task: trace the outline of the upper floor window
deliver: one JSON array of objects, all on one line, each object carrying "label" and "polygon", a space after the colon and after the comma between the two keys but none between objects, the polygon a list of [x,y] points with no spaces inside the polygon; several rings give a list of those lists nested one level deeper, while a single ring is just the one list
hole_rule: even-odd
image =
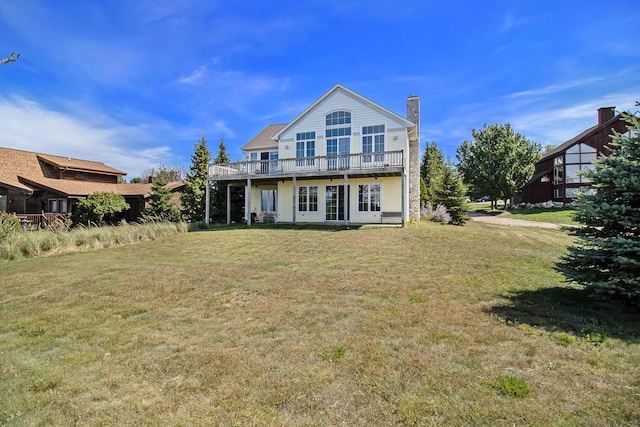
[{"label": "upper floor window", "polygon": [[577,144],[572,147],[568,149],[565,155],[565,163],[569,164],[592,163],[596,159],[597,153],[596,149],[585,144]]},{"label": "upper floor window", "polygon": [[[316,163],[314,158],[311,158],[315,156],[315,132],[307,132],[303,133],[296,133],[296,158],[302,158],[307,157],[306,164],[308,166],[312,166]],[[296,163],[297,166],[302,166],[306,163],[302,160],[297,160]]]},{"label": "upper floor window", "polygon": [[[369,126],[363,127],[362,132],[363,135],[362,140],[362,145],[363,159],[364,162],[372,162],[372,156],[367,153],[380,153],[384,152],[385,134],[384,136],[385,129],[385,125],[379,125],[375,126]],[[373,159],[374,161],[379,162],[383,161],[383,154],[376,154]]]},{"label": "upper floor window", "polygon": [[339,111],[328,114],[326,117],[326,126],[333,126],[338,125],[351,124],[351,113],[344,111]]},{"label": "upper floor window", "polygon": [[566,174],[565,178],[567,183],[590,183],[589,179],[581,175],[582,171],[588,169],[594,169],[594,164],[592,163],[596,160],[597,154],[596,149],[585,144],[577,144],[567,149],[565,154]]}]

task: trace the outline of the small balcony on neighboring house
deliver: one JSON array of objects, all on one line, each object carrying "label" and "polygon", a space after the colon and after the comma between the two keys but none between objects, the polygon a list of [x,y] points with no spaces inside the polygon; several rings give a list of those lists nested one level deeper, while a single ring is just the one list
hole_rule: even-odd
[{"label": "small balcony on neighboring house", "polygon": [[385,152],[360,153],[355,154],[269,160],[255,160],[222,164],[210,164],[209,169],[209,181],[235,181],[247,179],[279,179],[296,177],[301,178],[318,178],[349,175],[372,176],[388,176],[401,175],[404,169],[405,158],[402,151],[389,151]]}]

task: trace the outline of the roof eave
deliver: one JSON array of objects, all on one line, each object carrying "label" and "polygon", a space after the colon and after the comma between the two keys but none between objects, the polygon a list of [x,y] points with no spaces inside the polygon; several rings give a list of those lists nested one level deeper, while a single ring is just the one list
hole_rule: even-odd
[{"label": "roof eave", "polygon": [[363,102],[386,115],[390,115],[401,122],[408,127],[416,127],[414,123],[394,112],[380,105],[357,93],[339,83],[338,83],[314,102],[275,135],[271,139],[278,142],[281,134],[285,133],[299,121],[333,93],[339,89],[343,90],[348,94]]}]

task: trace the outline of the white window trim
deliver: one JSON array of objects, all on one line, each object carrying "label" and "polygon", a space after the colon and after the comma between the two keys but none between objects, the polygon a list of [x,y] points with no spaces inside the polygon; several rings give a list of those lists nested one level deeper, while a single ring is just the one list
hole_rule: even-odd
[{"label": "white window trim", "polygon": [[[356,199],[357,209],[357,213],[376,213],[382,211],[382,184],[379,182],[363,182],[357,184],[356,193],[357,201]],[[376,185],[379,187],[379,194],[380,206],[378,210],[372,210],[371,186]],[[360,210],[360,186],[364,186],[364,185],[368,186],[367,195],[367,210]]]}]

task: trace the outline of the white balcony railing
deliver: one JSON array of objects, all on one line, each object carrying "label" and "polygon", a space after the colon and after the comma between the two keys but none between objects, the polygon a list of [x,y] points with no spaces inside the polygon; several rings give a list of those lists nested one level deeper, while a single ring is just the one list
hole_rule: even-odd
[{"label": "white balcony railing", "polygon": [[256,160],[223,164],[210,164],[209,169],[209,177],[230,177],[242,175],[269,175],[292,174],[299,172],[305,173],[342,171],[351,170],[396,168],[404,166],[403,151],[390,151],[373,153],[310,157],[290,159],[264,160]]}]

